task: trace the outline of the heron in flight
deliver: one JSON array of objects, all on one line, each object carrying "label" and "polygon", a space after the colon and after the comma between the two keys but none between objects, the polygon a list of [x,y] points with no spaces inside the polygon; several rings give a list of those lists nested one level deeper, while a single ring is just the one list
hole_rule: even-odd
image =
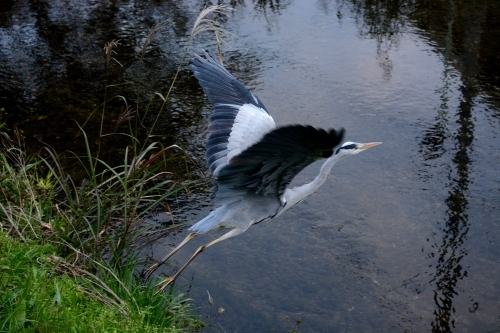
[{"label": "heron in flight", "polygon": [[[187,262],[172,276],[158,283],[161,291],[174,281],[189,264],[205,249],[219,242],[243,233],[253,224],[274,219],[315,192],[326,180],[332,167],[341,159],[379,145],[380,142],[363,143],[347,142],[335,150],[343,138],[344,130],[327,130],[301,125],[289,125],[276,128],[275,122],[262,102],[239,82],[212,56],[205,52],[202,56],[196,55],[191,59],[190,67],[213,107],[213,111],[208,128],[209,135],[206,144],[206,155],[209,171],[217,180],[216,186],[212,189],[212,199],[218,207],[207,216],[189,228],[189,233],[185,239],[166,256],[148,269],[145,273],[146,279],[160,266],[188,242],[197,236],[217,228],[227,228],[232,229],[220,237],[198,248]],[[326,158],[317,177],[311,182],[301,186],[290,188],[289,184],[299,172],[314,161]]]}]

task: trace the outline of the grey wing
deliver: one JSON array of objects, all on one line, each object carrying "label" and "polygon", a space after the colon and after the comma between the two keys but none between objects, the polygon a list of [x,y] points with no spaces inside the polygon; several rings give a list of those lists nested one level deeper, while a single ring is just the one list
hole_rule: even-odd
[{"label": "grey wing", "polygon": [[213,107],[213,111],[208,128],[209,135],[206,144],[206,155],[209,171],[217,177],[221,169],[225,167],[230,159],[260,140],[265,134],[275,128],[274,121],[261,101],[251,93],[240,83],[217,61],[211,56],[205,52],[203,57],[196,55],[192,58],[190,67],[203,89]]},{"label": "grey wing", "polygon": [[333,153],[335,148],[342,140],[344,133],[343,128],[338,131],[332,129],[328,131],[310,126],[292,125],[275,129],[264,136],[261,140],[250,147],[237,156],[233,157],[227,165],[220,170],[217,181],[217,190],[214,197],[223,196],[226,191],[252,191],[258,194],[280,197],[297,173],[316,160],[330,157]]}]

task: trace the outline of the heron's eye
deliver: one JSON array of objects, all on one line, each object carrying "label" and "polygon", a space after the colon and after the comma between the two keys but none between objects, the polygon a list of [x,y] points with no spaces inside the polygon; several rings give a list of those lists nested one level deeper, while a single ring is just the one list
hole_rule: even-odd
[{"label": "heron's eye", "polygon": [[348,144],[350,145],[343,146],[338,149],[354,149],[358,146],[355,144]]}]

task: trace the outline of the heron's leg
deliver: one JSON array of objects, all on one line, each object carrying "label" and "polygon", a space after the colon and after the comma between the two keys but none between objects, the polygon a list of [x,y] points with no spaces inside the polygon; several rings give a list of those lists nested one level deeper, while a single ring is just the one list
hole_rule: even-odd
[{"label": "heron's leg", "polygon": [[152,273],[162,265],[183,246],[198,235],[198,233],[189,233],[185,239],[176,247],[166,256],[158,262],[153,265],[144,273],[145,275],[145,280],[148,280]]},{"label": "heron's leg", "polygon": [[157,284],[160,288],[157,293],[161,292],[176,279],[189,264],[195,259],[197,255],[204,251],[207,248],[219,242],[224,240],[238,235],[247,230],[245,229],[233,229],[220,237],[206,244],[199,247],[194,253],[188,261],[176,272],[176,274],[164,280]]}]

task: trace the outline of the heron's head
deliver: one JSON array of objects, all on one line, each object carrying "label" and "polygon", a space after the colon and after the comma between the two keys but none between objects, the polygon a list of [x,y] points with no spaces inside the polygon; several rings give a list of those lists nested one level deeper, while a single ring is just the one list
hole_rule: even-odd
[{"label": "heron's head", "polygon": [[345,142],[342,146],[338,148],[335,154],[337,154],[345,156],[354,155],[366,150],[377,146],[381,144],[381,142],[360,143],[352,142]]}]

